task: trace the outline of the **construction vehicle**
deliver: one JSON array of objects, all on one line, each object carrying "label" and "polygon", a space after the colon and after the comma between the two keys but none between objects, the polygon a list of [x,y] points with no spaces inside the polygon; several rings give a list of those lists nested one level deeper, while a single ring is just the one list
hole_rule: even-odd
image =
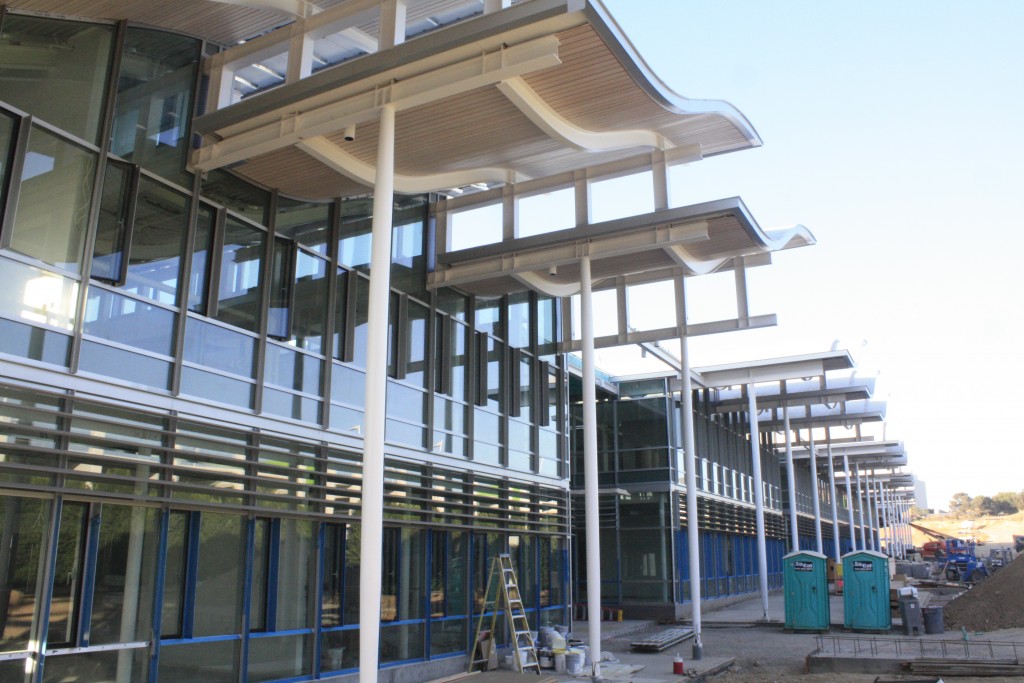
[{"label": "construction vehicle", "polygon": [[959,581],[965,583],[974,583],[990,574],[984,562],[978,559],[975,552],[975,542],[961,539],[946,539],[945,544],[945,563],[943,570],[946,579],[950,581]]},{"label": "construction vehicle", "polygon": [[1024,535],[1013,535],[1014,546],[1014,550],[1016,553],[1020,553],[1024,552]]},{"label": "construction vehicle", "polygon": [[946,552],[946,541],[953,539],[953,537],[915,523],[910,523],[910,526],[934,540],[926,541],[921,548],[921,557],[925,560],[939,560],[944,559]]}]

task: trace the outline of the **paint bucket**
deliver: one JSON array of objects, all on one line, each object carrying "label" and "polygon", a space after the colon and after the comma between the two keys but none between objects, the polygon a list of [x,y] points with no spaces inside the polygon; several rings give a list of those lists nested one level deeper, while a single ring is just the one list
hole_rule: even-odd
[{"label": "paint bucket", "polygon": [[565,660],[566,672],[571,675],[577,675],[582,673],[584,662],[584,656],[582,652],[577,650],[568,650],[565,655]]},{"label": "paint bucket", "polygon": [[673,662],[673,674],[678,675],[685,675],[684,662],[681,656],[677,653],[674,657]]}]

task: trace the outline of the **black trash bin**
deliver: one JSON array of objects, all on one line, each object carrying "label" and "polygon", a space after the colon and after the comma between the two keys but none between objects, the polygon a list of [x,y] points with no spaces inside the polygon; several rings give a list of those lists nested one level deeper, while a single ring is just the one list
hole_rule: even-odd
[{"label": "black trash bin", "polygon": [[943,608],[939,605],[934,607],[927,607],[922,609],[922,615],[924,623],[925,634],[941,634],[945,632],[944,625],[944,619]]}]

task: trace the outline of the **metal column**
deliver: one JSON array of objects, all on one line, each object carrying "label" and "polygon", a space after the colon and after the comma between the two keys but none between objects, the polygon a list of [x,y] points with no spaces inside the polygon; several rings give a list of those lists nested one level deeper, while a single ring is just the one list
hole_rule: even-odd
[{"label": "metal column", "polygon": [[[687,533],[688,545],[692,626],[695,634],[692,649],[692,657],[696,660],[702,659],[700,568],[697,489],[696,478],[696,453],[693,425],[692,381],[690,374],[690,361],[687,335],[680,336],[681,355],[681,404],[683,433],[686,468],[685,476],[686,486]],[[680,289],[685,298],[685,280],[680,276]],[[685,310],[685,299],[682,306]]]},{"label": "metal column", "polygon": [[789,493],[788,497],[790,510],[789,512],[791,532],[791,552],[799,551],[799,532],[797,511],[796,485],[792,447],[792,434],[790,428],[789,408],[784,405],[783,412],[786,452],[786,468]]},{"label": "metal column", "polygon": [[588,628],[594,678],[600,677],[601,641],[601,579],[597,450],[596,417],[596,375],[594,354],[593,311],[591,268],[589,256],[584,256],[580,262],[581,289],[580,294],[582,369],[582,395],[584,462],[586,562],[587,572]]},{"label": "metal column", "polygon": [[817,463],[813,427],[809,428],[809,449],[812,491],[812,506],[814,518],[816,546],[816,552],[823,554],[823,548],[820,509],[819,488]]},{"label": "metal column", "polygon": [[833,523],[833,534],[834,556],[837,563],[841,557],[840,534],[840,527],[838,519],[837,500],[837,496],[832,449],[830,435],[830,427],[825,428],[828,463],[828,468],[830,492],[830,505]]},{"label": "metal column", "polygon": [[854,468],[856,479],[857,503],[860,528],[860,550],[868,550],[867,541],[865,531],[864,508],[864,501],[862,491],[860,470],[859,465],[855,462]]},{"label": "metal column", "polygon": [[384,453],[387,371],[388,326],[390,293],[391,249],[394,179],[394,147],[395,109],[386,104],[380,110],[376,176],[374,188],[369,298],[368,306],[363,465],[361,486],[360,595],[359,683],[375,683],[378,679],[381,588],[384,484]]},{"label": "metal column", "polygon": [[847,507],[848,521],[851,543],[851,550],[857,550],[856,533],[856,528],[854,516],[854,502],[852,494],[852,486],[851,477],[852,477],[846,452],[844,450],[843,455],[843,462],[845,474],[845,482],[847,498]]},{"label": "metal column", "polygon": [[764,506],[763,483],[761,465],[761,458],[755,388],[753,384],[747,385],[752,465],[752,472],[754,480],[754,491],[758,560],[758,570],[760,593],[762,605],[763,619],[768,621],[768,578]]}]

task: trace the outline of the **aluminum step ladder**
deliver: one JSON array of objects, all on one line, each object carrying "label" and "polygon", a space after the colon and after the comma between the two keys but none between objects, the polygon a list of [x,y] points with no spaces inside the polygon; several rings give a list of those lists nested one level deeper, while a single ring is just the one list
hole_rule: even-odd
[{"label": "aluminum step ladder", "polygon": [[[492,650],[495,646],[495,629],[499,609],[504,609],[511,632],[515,667],[520,674],[533,669],[539,676],[541,672],[535,640],[529,626],[516,575],[510,554],[504,553],[497,555],[493,558],[484,596],[485,602],[477,627],[468,672],[472,672],[482,665],[485,671]],[[488,604],[492,605],[489,630],[484,628]],[[494,585],[498,586],[494,602],[488,602]],[[480,639],[482,633],[489,634],[489,638]]]}]

